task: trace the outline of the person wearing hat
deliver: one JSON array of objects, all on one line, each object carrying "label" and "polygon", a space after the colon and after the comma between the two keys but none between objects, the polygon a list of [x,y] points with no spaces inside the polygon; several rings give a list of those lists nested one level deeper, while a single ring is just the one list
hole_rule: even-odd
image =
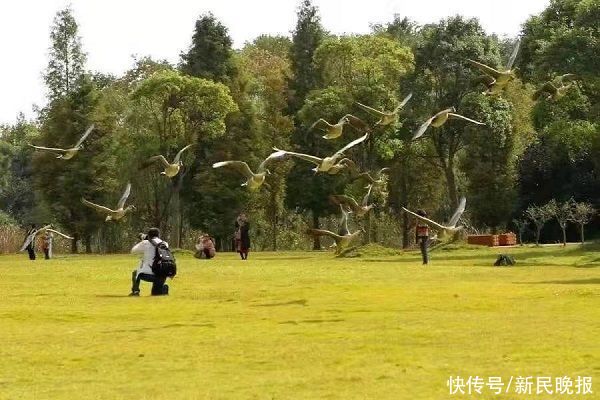
[{"label": "person wearing hat", "polygon": [[166,276],[157,276],[153,273],[152,268],[156,252],[156,246],[163,241],[168,248],[168,243],[159,238],[160,232],[158,228],[151,228],[146,235],[140,235],[141,241],[131,249],[131,253],[142,254],[140,266],[132,272],[132,288],[129,296],[140,296],[140,285],[141,281],[152,282],[151,295],[168,295],[169,290],[169,286],[165,284]]}]

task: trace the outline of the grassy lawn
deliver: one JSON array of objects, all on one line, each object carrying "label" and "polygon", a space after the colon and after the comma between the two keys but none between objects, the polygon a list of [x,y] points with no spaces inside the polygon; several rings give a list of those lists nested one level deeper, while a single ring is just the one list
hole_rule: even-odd
[{"label": "grassy lawn", "polygon": [[[149,283],[142,283],[142,297],[127,297],[136,256],[65,256],[52,260],[30,262],[25,255],[0,257],[0,399],[405,399],[492,398],[497,399],[600,398],[600,252],[597,246],[582,252],[580,246],[536,248],[435,250],[430,267],[421,267],[418,252],[335,260],[330,253],[252,253],[245,263],[232,254],[218,254],[214,261],[198,260],[186,255],[178,256],[179,276],[171,283],[170,297],[149,297]],[[449,396],[446,382],[451,375],[509,378],[513,376],[593,376],[593,396],[525,396],[512,393],[496,396]],[[510,268],[491,268],[499,252],[514,254],[518,265]]]}]

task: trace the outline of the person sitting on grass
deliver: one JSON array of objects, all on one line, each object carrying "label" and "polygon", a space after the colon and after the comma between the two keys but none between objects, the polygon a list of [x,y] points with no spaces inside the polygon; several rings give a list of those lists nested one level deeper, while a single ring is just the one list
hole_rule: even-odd
[{"label": "person sitting on grass", "polygon": [[131,249],[131,253],[135,253],[142,254],[140,266],[132,272],[132,287],[130,296],[139,296],[140,292],[140,281],[153,282],[151,291],[151,295],[155,296],[160,295],[168,295],[169,287],[165,283],[167,276],[156,276],[152,269],[156,253],[156,245],[163,242],[168,248],[168,243],[161,240],[159,228],[151,228],[146,235],[140,235],[142,240]]},{"label": "person sitting on grass", "polygon": [[210,235],[206,234],[202,234],[199,238],[199,240],[196,246],[197,251],[196,256],[198,258],[203,258],[210,259],[214,257],[216,253],[215,245],[214,244],[214,239]]}]

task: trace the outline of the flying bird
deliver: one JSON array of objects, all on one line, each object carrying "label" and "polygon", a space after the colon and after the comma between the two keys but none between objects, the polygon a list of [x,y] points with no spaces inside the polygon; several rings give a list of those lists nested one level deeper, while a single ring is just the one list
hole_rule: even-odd
[{"label": "flying bird", "polygon": [[357,117],[350,114],[345,114],[336,124],[331,124],[327,121],[325,119],[321,118],[314,123],[309,129],[318,129],[325,132],[324,139],[335,139],[340,137],[343,133],[343,129],[345,125],[349,125],[355,129],[360,130],[367,131],[369,128],[367,124]]},{"label": "flying bird", "polygon": [[371,107],[358,102],[356,104],[362,109],[368,113],[377,117],[380,118],[375,124],[377,126],[386,126],[396,122],[398,120],[399,114],[402,109],[410,99],[412,97],[412,93],[409,93],[397,107],[392,111],[377,110],[377,109]]},{"label": "flying bird", "polygon": [[315,173],[322,172],[326,172],[330,174],[335,174],[345,168],[347,168],[353,164],[355,165],[352,161],[344,157],[344,152],[364,141],[369,137],[369,131],[366,134],[351,142],[330,156],[323,158],[301,153],[287,151],[274,148],[274,150],[284,152],[284,153],[304,160],[312,163],[316,165],[316,167],[312,169]]},{"label": "flying bird", "polygon": [[372,185],[369,185],[367,194],[363,197],[362,202],[359,206],[358,202],[352,197],[347,195],[331,195],[330,200],[335,204],[339,205],[344,208],[348,211],[354,213],[358,217],[362,217],[366,215],[374,206],[374,204],[368,204],[368,203],[372,188]]},{"label": "flying bird", "polygon": [[105,222],[121,220],[128,212],[135,210],[135,206],[131,205],[124,207],[127,200],[130,194],[132,184],[128,183],[124,192],[117,204],[117,206],[115,210],[93,203],[83,198],[81,199],[82,203],[102,213],[107,214]]},{"label": "flying bird", "polygon": [[466,198],[462,197],[456,210],[447,224],[445,225],[440,224],[428,218],[421,216],[416,213],[409,210],[403,207],[402,208],[404,211],[410,214],[426,223],[431,225],[439,229],[444,232],[454,232],[459,230],[463,228],[463,226],[456,226],[465,209],[466,203]]},{"label": "flying bird", "polygon": [[544,85],[533,94],[533,100],[537,100],[542,96],[548,99],[558,100],[565,95],[568,89],[572,87],[576,79],[576,74],[565,74],[555,78],[554,80],[546,82]]},{"label": "flying bird", "polygon": [[335,242],[336,246],[335,254],[338,255],[352,243],[363,231],[359,230],[353,233],[349,233],[345,235],[339,235],[327,230],[317,229],[307,229],[306,233],[316,237],[321,236],[328,236],[332,238]]},{"label": "flying bird", "polygon": [[265,181],[267,174],[271,172],[266,168],[267,164],[273,160],[283,158],[287,153],[281,150],[277,150],[270,154],[259,166],[256,173],[251,170],[246,162],[240,161],[226,161],[214,163],[212,168],[228,167],[237,171],[248,179],[240,186],[247,186],[249,190],[254,191],[259,189]]},{"label": "flying bird", "polygon": [[30,234],[28,235],[19,251],[20,252],[24,251],[35,238],[38,234],[42,234],[48,231],[57,234],[62,237],[68,239],[72,240],[74,238],[53,229],[51,224],[43,227],[34,231]]},{"label": "flying bird", "polygon": [[479,125],[485,125],[485,124],[463,116],[455,113],[456,109],[453,107],[441,111],[436,114],[423,123],[415,133],[413,136],[412,141],[422,136],[430,125],[437,128],[441,126],[446,123],[448,119],[459,119]]},{"label": "flying bird", "polygon": [[381,169],[373,175],[369,172],[364,172],[357,175],[353,177],[353,180],[364,179],[368,184],[367,189],[370,185],[377,186],[375,187],[384,185],[387,179],[385,175],[391,168],[386,167]]},{"label": "flying bird", "polygon": [[180,170],[183,165],[181,158],[183,152],[193,146],[190,144],[181,149],[176,155],[173,161],[173,163],[169,163],[166,158],[162,155],[158,155],[151,157],[143,164],[142,168],[149,166],[157,161],[161,162],[165,169],[165,170],[161,172],[161,175],[164,175],[170,178],[174,177],[178,174]]},{"label": "flying bird", "polygon": [[45,147],[28,144],[35,149],[52,153],[57,154],[57,158],[65,160],[68,160],[74,157],[77,153],[77,152],[83,148],[82,144],[92,131],[95,128],[93,123],[85,132],[79,140],[73,147],[66,149]]},{"label": "flying bird", "polygon": [[488,89],[484,94],[495,94],[500,93],[505,86],[516,77],[516,72],[517,68],[512,68],[519,50],[520,41],[517,41],[505,69],[499,70],[493,68],[487,65],[471,59],[466,59],[469,63],[479,69],[486,75],[482,78]]}]

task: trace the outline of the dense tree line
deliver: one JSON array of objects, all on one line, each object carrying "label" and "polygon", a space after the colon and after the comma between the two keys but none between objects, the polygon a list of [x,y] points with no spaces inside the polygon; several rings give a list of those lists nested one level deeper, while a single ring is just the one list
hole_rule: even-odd
[{"label": "dense tree line", "polygon": [[[505,65],[517,38],[501,39],[484,31],[478,20],[454,16],[422,27],[399,15],[365,35],[332,35],[321,25],[318,9],[308,0],[301,1],[291,38],[264,35],[236,50],[225,26],[211,14],[200,15],[178,65],[142,57],[120,77],[87,70],[85,52],[71,8],[57,12],[50,35],[49,62],[44,74],[48,102],[32,122],[20,116],[14,125],[0,127],[0,163],[3,167],[0,182],[1,224],[55,223],[73,235],[72,251],[120,251],[137,232],[151,225],[161,228],[172,243],[184,248],[195,231],[209,231],[223,250],[230,246],[235,215],[243,210],[251,215],[256,246],[264,249],[307,248],[311,240],[302,234],[307,226],[335,228],[338,209],[328,199],[331,194],[365,195],[364,184],[347,175],[315,175],[304,162],[288,160],[272,166],[267,186],[255,194],[240,187],[240,177],[232,171],[211,169],[212,163],[233,158],[255,167],[276,147],[323,156],[363,133],[346,127],[342,139],[326,141],[310,126],[321,117],[333,123],[349,112],[374,126],[377,119],[356,106],[357,102],[389,111],[412,93],[396,124],[375,127],[369,140],[348,153],[362,171],[390,167],[386,184],[372,192],[377,208],[359,223],[368,231],[365,240],[407,247],[412,241],[410,220],[401,212],[401,207],[427,209],[436,220],[448,217],[462,195],[468,198],[465,218],[469,228],[478,231],[514,230],[540,241],[583,237],[582,221],[593,223],[587,238],[599,230],[592,210],[600,208],[600,67],[598,63],[600,0],[552,0],[546,11],[525,21],[522,34],[517,76],[499,96],[484,95],[478,72],[465,61],[472,58],[493,66]],[[107,205],[115,204],[127,182],[132,182],[131,202],[137,206],[136,212],[120,224],[109,224],[79,201],[82,197]],[[457,121],[432,130],[415,142],[411,135],[425,119],[448,106],[485,124],[483,128]],[[68,147],[92,124],[96,127],[80,153],[68,162],[31,150],[28,143]],[[187,144],[194,145],[184,156],[184,170],[170,180],[158,174],[158,167],[142,167],[149,157],[161,154],[170,159]],[[565,74],[575,74],[575,83],[556,96],[535,96],[537,89]],[[557,226],[541,230],[549,220]],[[317,237],[311,247],[322,248]]]}]

